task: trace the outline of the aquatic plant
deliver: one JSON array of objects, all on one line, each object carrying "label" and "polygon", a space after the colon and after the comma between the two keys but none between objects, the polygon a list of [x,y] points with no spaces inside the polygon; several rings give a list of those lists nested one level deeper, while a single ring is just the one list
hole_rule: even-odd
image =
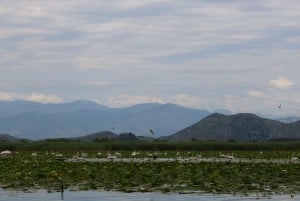
[{"label": "aquatic plant", "polygon": [[[103,162],[86,162],[83,160],[79,162],[66,162],[57,158],[58,154],[64,158],[71,158],[74,156],[82,157],[82,153],[85,157],[107,158],[107,152],[103,151],[99,157],[99,151],[95,152],[67,151],[59,153],[48,151],[38,151],[34,157],[31,151],[24,151],[17,153],[13,153],[12,157],[0,157],[0,184],[3,188],[32,189],[36,189],[40,188],[59,191],[62,184],[66,189],[77,190],[89,190],[93,189],[112,190],[131,192],[139,191],[143,192],[152,191],[171,192],[201,192],[224,193],[289,193],[300,192],[300,163],[294,163],[287,164],[278,162],[274,163],[253,163],[249,162],[245,163],[241,162],[235,163],[229,161],[225,162],[201,162],[193,163],[188,160],[181,162],[175,160],[162,162],[158,162],[152,159],[147,159],[151,156],[156,155],[160,158],[170,158],[174,159],[179,156],[183,158],[200,156],[205,157],[219,157],[221,153],[228,154],[228,152],[202,151],[186,151],[180,152],[176,151],[150,152],[148,151],[140,152],[133,157],[132,151],[118,152],[120,158],[131,158],[130,162],[115,161],[111,160]],[[262,158],[269,159],[276,158],[289,159],[293,156],[299,156],[299,152],[295,151],[280,151],[264,152],[256,151],[252,152],[234,151],[229,153],[236,157],[245,158]],[[148,158],[140,162],[135,161],[135,158]],[[110,154],[116,154],[116,152],[110,152]]]}]

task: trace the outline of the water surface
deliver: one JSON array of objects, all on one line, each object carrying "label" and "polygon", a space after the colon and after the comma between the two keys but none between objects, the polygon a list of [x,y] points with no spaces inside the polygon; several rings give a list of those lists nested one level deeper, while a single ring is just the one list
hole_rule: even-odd
[{"label": "water surface", "polygon": [[46,193],[48,192],[43,190],[30,193],[26,193],[18,191],[12,191],[0,190],[0,201],[58,201],[62,200],[67,201],[188,201],[228,201],[251,200],[270,201],[274,200],[279,201],[300,201],[300,194],[293,197],[290,195],[284,195],[260,196],[243,196],[221,195],[197,194],[178,194],[174,193],[170,194],[154,193],[156,192],[146,193],[123,193],[117,192],[95,191],[65,191],[63,196],[59,193]]}]

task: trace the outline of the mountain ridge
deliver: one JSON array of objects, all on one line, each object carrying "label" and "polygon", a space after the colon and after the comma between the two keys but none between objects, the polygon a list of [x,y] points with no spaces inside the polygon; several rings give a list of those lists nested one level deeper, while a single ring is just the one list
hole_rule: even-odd
[{"label": "mountain ridge", "polygon": [[[163,104],[157,103],[144,103],[126,107],[116,108],[111,108],[91,101],[80,100],[68,103],[54,103],[46,104],[27,101],[0,101],[0,133],[8,133],[16,138],[36,140],[50,138],[74,138],[82,136],[88,133],[95,133],[103,131],[110,131],[117,134],[124,133],[134,133],[140,137],[148,138],[152,138],[154,133],[155,138],[164,139],[170,138],[171,140],[182,139],[178,133],[186,131],[187,138],[182,136],[183,140],[199,139],[210,140],[227,140],[232,139],[241,141],[246,140],[267,140],[273,138],[281,138],[297,136],[297,132],[300,132],[298,126],[299,122],[297,117],[283,118],[275,120],[249,113],[242,113],[232,114],[227,110],[221,109],[215,110],[225,114],[211,113],[206,110],[194,109],[185,107],[170,103]],[[197,133],[193,134],[191,126],[198,124]],[[287,136],[281,136],[283,132]],[[174,135],[178,137],[171,137]]]},{"label": "mountain ridge", "polygon": [[[126,133],[131,132],[143,136],[151,136],[149,129],[155,131],[157,137],[165,135],[169,135],[179,130],[196,122],[210,113],[205,110],[201,110],[186,108],[178,105],[172,104],[146,103],[122,108],[111,108],[89,101],[85,101],[57,104],[43,104],[26,101],[6,102],[0,101],[0,109],[9,114],[5,116],[0,117],[0,132],[4,133],[8,133],[19,138],[37,139],[66,137],[65,138],[81,136],[87,133],[94,133],[99,131],[108,130],[118,133]],[[10,106],[11,112],[9,113],[9,107],[6,106]]]},{"label": "mountain ridge", "polygon": [[[152,141],[156,138],[157,140],[178,141],[185,141],[198,140],[209,141],[213,140],[218,141],[271,141],[294,140],[300,140],[300,121],[289,123],[283,123],[279,121],[260,117],[254,114],[248,113],[240,113],[232,115],[226,115],[215,113],[213,113],[194,124],[183,129],[171,135],[161,137],[153,136],[138,136],[130,132],[128,132],[117,134],[112,131],[102,131],[77,137],[63,137],[63,139],[81,141],[109,140],[120,141]],[[4,142],[7,141],[19,141],[19,139],[7,134],[0,134],[0,141]]]},{"label": "mountain ridge", "polygon": [[265,141],[277,139],[300,139],[300,121],[292,123],[284,123],[276,120],[272,120],[260,117],[254,114],[250,113],[240,113],[232,115],[225,115],[214,113],[194,124],[177,132],[174,134],[164,138],[163,139],[174,141],[202,140],[213,140],[224,141],[228,140],[245,141]]}]

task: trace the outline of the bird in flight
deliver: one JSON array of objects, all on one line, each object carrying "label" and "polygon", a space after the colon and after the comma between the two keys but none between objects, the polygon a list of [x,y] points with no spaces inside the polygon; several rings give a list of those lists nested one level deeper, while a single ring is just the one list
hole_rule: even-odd
[{"label": "bird in flight", "polygon": [[280,109],[282,107],[281,103],[278,107]]},{"label": "bird in flight", "polygon": [[153,130],[151,129],[149,129],[149,132],[153,135],[155,135]]}]

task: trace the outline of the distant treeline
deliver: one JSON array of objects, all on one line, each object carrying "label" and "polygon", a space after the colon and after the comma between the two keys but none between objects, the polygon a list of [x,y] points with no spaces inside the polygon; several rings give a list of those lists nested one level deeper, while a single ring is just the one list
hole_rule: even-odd
[{"label": "distant treeline", "polygon": [[243,151],[258,151],[271,150],[269,151],[278,150],[300,150],[300,141],[292,141],[270,142],[227,142],[205,141],[176,142],[156,141],[150,142],[140,141],[128,142],[106,141],[83,142],[63,140],[55,139],[57,140],[49,140],[30,142],[23,141],[21,142],[0,142],[0,151],[8,149],[14,151],[78,151],[82,150],[91,151],[131,151],[135,150],[144,151],[228,151],[232,150]]}]

